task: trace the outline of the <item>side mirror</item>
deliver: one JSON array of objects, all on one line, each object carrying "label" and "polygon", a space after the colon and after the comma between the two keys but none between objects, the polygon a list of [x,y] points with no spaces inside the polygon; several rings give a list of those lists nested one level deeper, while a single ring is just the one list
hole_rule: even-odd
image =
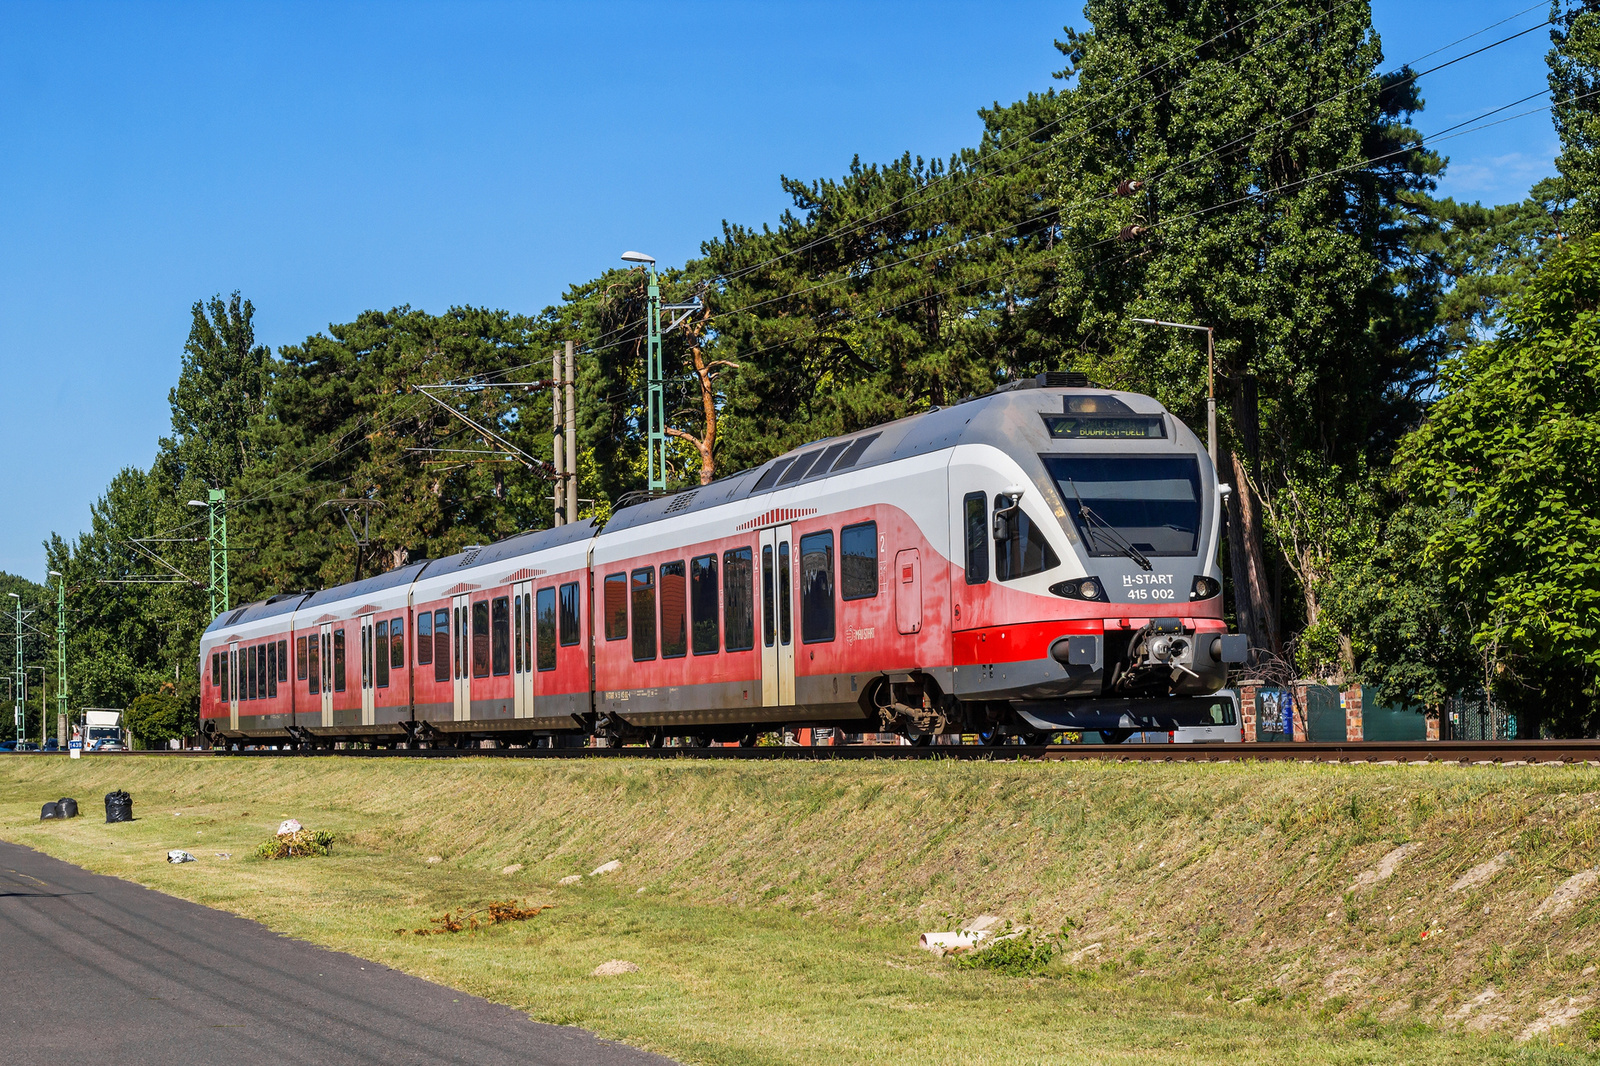
[{"label": "side mirror", "polygon": [[993,515],[993,536],[996,541],[1006,541],[1012,538],[1012,518],[1020,509],[1020,500],[1023,493],[1019,490],[1012,490],[1001,494],[1001,498],[1008,498],[1012,501],[1009,506],[996,509]]}]

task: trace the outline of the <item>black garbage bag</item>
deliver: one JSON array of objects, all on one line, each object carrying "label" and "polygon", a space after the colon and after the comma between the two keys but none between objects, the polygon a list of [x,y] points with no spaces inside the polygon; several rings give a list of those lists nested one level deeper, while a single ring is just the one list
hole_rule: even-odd
[{"label": "black garbage bag", "polygon": [[61,798],[57,804],[60,811],[60,817],[65,818],[73,818],[78,816],[79,810],[77,801],[73,798]]},{"label": "black garbage bag", "polygon": [[113,823],[133,821],[132,801],[131,796],[123,790],[117,790],[105,795],[106,823]]},{"label": "black garbage bag", "polygon": [[54,802],[49,802],[42,805],[40,817],[40,820],[53,819],[57,819],[63,817],[60,811],[58,803]]}]

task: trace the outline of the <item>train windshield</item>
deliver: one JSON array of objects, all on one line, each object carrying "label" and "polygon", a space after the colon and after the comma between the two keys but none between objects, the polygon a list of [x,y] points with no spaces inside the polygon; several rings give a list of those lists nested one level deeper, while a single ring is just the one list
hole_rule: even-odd
[{"label": "train windshield", "polygon": [[1194,456],[1046,456],[1041,457],[1057,486],[1085,547],[1092,556],[1126,555],[1129,544],[1140,554],[1152,556],[1193,556],[1197,551],[1202,508],[1198,462]]}]

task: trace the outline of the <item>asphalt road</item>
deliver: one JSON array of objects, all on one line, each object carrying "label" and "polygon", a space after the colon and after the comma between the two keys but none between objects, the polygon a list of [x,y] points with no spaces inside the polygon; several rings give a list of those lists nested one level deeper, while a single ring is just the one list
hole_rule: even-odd
[{"label": "asphalt road", "polygon": [[479,1064],[493,1066],[672,1066],[668,1059],[605,1042],[581,1030],[536,1023],[514,1010],[353,957],[283,937],[253,922],[79,868],[17,845],[0,842],[0,1061],[10,1066],[172,1066],[254,1066],[258,1064]]}]

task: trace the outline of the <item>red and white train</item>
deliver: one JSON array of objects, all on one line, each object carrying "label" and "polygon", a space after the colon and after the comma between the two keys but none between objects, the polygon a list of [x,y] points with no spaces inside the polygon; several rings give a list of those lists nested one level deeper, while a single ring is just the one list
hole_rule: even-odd
[{"label": "red and white train", "polygon": [[943,732],[1036,736],[1059,730],[1100,730],[1107,739],[1210,722],[1230,663],[1245,659],[1244,638],[1226,634],[1217,559],[1222,497],[1226,492],[1197,437],[1155,400],[1052,374],[1010,385],[983,397],[797,449],[754,470],[619,509],[603,527],[590,521],[531,533],[316,593],[275,596],[217,616],[201,639],[202,725],[217,743],[323,745],[338,741],[380,744],[549,743],[551,737],[595,735],[602,743],[743,740],[780,728],[822,724],[854,732],[896,731],[919,742]]}]

